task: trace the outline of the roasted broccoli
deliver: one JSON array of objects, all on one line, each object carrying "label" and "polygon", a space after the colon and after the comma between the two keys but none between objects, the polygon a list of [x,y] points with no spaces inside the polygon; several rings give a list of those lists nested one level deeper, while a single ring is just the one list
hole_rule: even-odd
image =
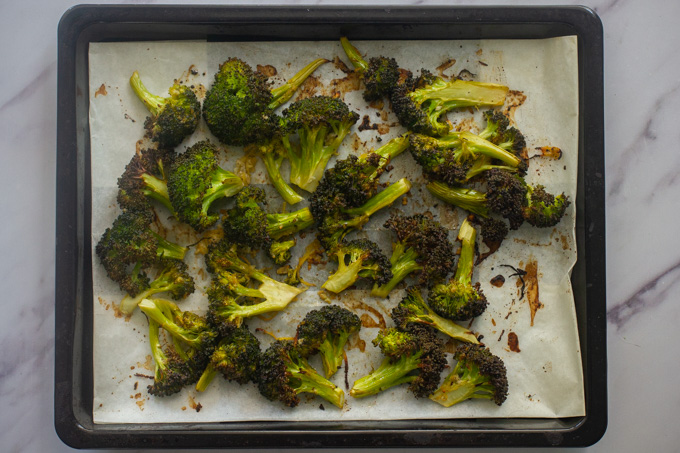
[{"label": "roasted broccoli", "polygon": [[122,209],[151,210],[150,200],[156,200],[168,209],[170,213],[175,214],[168,195],[166,169],[170,168],[175,156],[174,152],[170,150],[149,148],[136,152],[126,167],[124,172],[118,179],[118,190],[117,201]]},{"label": "roasted broccoli", "polygon": [[410,274],[414,272],[420,272],[419,283],[431,285],[444,278],[454,266],[455,256],[452,243],[448,240],[448,231],[436,221],[421,214],[406,216],[400,215],[391,215],[384,226],[392,230],[397,235],[397,240],[393,244],[393,252],[390,259],[392,275],[390,281],[382,285],[376,284],[370,294],[377,297],[385,297],[403,280]]},{"label": "roasted broccoli", "polygon": [[365,86],[365,90],[363,94],[364,99],[369,102],[381,99],[386,96],[389,97],[398,84],[400,76],[400,71],[397,63],[394,58],[380,57],[371,57],[367,63],[359,51],[352,45],[346,37],[341,37],[341,43],[343,48],[355,69],[361,76]]},{"label": "roasted broccoli", "polygon": [[408,84],[400,84],[392,91],[391,98],[393,109],[401,124],[410,131],[433,136],[440,136],[449,132],[450,126],[443,120],[447,112],[457,108],[466,107],[497,106],[503,105],[509,87],[497,84],[466,81],[459,79],[447,81],[423,69],[420,77],[416,79],[412,86]]},{"label": "roasted broccoli", "polygon": [[499,407],[506,400],[508,391],[507,370],[502,360],[490,352],[488,348],[480,345],[462,344],[457,348],[454,357],[457,362],[454,369],[444,380],[442,384],[429,398],[447,408],[465,400],[475,398],[493,400]]},{"label": "roasted broccoli", "polygon": [[347,242],[342,242],[332,249],[328,254],[338,262],[338,269],[328,277],[322,288],[335,293],[339,293],[354,284],[359,277],[369,279],[378,285],[387,283],[392,276],[389,259],[383,254],[378,245],[367,239],[358,239]]},{"label": "roasted broccoli", "polygon": [[379,185],[379,178],[393,159],[407,149],[409,143],[407,134],[393,139],[381,147],[359,157],[352,155],[345,159],[337,161],[334,166],[326,170],[321,181],[310,198],[310,210],[315,219],[322,219],[335,211],[342,209],[359,207],[366,202],[377,193]]},{"label": "roasted broccoli", "polygon": [[450,204],[457,206],[484,217],[488,217],[491,212],[495,212],[508,219],[511,229],[518,229],[525,220],[532,225],[538,227],[548,227],[556,225],[561,219],[570,203],[568,196],[563,194],[554,196],[546,192],[543,186],[539,185],[534,187],[530,186],[518,175],[499,169],[492,169],[487,174],[487,192],[483,193],[469,188],[453,187],[437,181],[428,184],[427,189],[438,198]]},{"label": "roasted broccoli", "polygon": [[[440,181],[450,185],[463,183],[484,172],[494,168],[499,168],[524,174],[526,173],[527,165],[520,157],[472,133],[463,131],[464,132],[452,132],[437,138],[419,134],[410,134],[410,151],[415,160],[423,169],[424,176],[430,181]],[[500,165],[494,164],[493,160],[500,161]]]},{"label": "roasted broccoli", "polygon": [[167,292],[175,300],[180,300],[185,298],[194,292],[195,288],[194,280],[188,272],[188,267],[183,261],[175,260],[166,260],[165,265],[160,271],[154,280],[149,283],[148,287],[137,294],[133,296],[129,294],[124,297],[120,304],[120,311],[125,314],[131,314],[142,300],[156,294]]},{"label": "roasted broccoli", "polygon": [[195,93],[188,87],[175,82],[169,89],[169,97],[165,98],[152,94],[145,88],[137,71],[135,71],[130,78],[131,87],[137,96],[144,104],[152,115],[147,119],[145,126],[154,142],[158,142],[160,148],[173,148],[180,144],[184,139],[193,133],[197,126],[201,113],[201,107]]},{"label": "roasted broccoli", "polygon": [[217,200],[235,195],[243,188],[244,184],[240,178],[232,172],[222,169],[218,164],[218,150],[208,141],[202,141],[193,145],[176,158],[172,166],[168,180],[168,191],[170,200],[179,220],[191,225],[196,231],[202,231],[217,222],[219,215],[209,213],[211,205]]},{"label": "roasted broccoli", "polygon": [[448,319],[461,321],[477,317],[483,313],[487,306],[487,301],[478,281],[473,285],[471,281],[474,263],[476,230],[466,218],[459,229],[458,240],[462,243],[456,271],[454,277],[447,283],[439,283],[431,288],[428,295],[428,305],[439,315]]},{"label": "roasted broccoli", "polygon": [[186,248],[168,241],[149,228],[155,217],[151,211],[130,209],[120,214],[114,221],[111,227],[107,228],[96,246],[95,251],[110,278],[119,284],[122,290],[133,296],[149,289],[149,279],[145,272],[146,269],[162,266],[173,260],[182,260],[186,252]]},{"label": "roasted broccoli", "polygon": [[[214,276],[212,284],[208,291],[209,303],[209,320],[224,331],[228,331],[233,327],[239,327],[244,318],[256,316],[264,313],[282,311],[301,293],[306,290],[291,286],[273,279],[267,276],[253,266],[247,263],[238,256],[236,247],[225,239],[211,246],[205,257],[207,269]],[[260,281],[260,286],[256,288],[246,287],[250,280]],[[264,300],[254,302],[246,300],[244,304],[239,304],[239,298],[258,299]]]},{"label": "roasted broccoli", "polygon": [[332,212],[320,219],[315,219],[318,229],[318,239],[327,251],[333,250],[351,230],[359,228],[369,220],[370,216],[379,210],[390,205],[400,197],[408,192],[411,188],[411,184],[407,179],[403,178],[392,184],[371,198],[361,206],[353,208],[338,209]]},{"label": "roasted broccoli", "polygon": [[260,188],[249,186],[241,191],[235,198],[235,207],[227,211],[227,214],[223,221],[223,226],[226,238],[232,242],[255,249],[263,249],[268,250],[270,257],[278,264],[284,264],[290,257],[290,248],[295,245],[295,241],[288,240],[280,241],[277,240],[294,234],[313,225],[314,220],[309,209],[305,208],[291,213],[268,214],[259,206],[265,202],[265,192]]},{"label": "roasted broccoli", "polygon": [[381,365],[368,375],[361,378],[354,382],[350,395],[356,398],[366,397],[404,383],[409,383],[409,388],[416,397],[425,397],[430,395],[437,387],[440,381],[440,374],[446,365],[443,347],[443,343],[429,327],[410,328],[408,332],[390,328],[381,331],[373,341],[374,345],[380,348],[385,357]]},{"label": "roasted broccoli", "polygon": [[422,296],[420,288],[416,287],[412,287],[408,289],[407,294],[392,311],[391,316],[397,327],[403,330],[408,330],[411,324],[416,323],[432,327],[457,340],[468,343],[478,343],[477,337],[467,328],[461,326],[448,319],[442,317],[435,313],[426,303]]},{"label": "roasted broccoli", "polygon": [[300,353],[305,357],[318,353],[320,354],[326,378],[332,376],[340,367],[345,356],[344,348],[350,336],[360,330],[361,322],[358,316],[350,311],[337,305],[329,305],[309,312],[297,327],[296,340]]},{"label": "roasted broccoli", "polygon": [[258,385],[260,393],[268,399],[272,401],[278,400],[290,407],[295,407],[300,403],[299,393],[309,393],[318,395],[339,408],[344,406],[345,395],[343,391],[318,373],[308,362],[294,343],[288,340],[278,340],[273,342],[267,350],[262,353],[257,372],[258,376]]},{"label": "roasted broccoli", "polygon": [[259,361],[261,352],[259,340],[250,332],[246,325],[234,329],[221,339],[211,356],[209,362],[200,378],[196,384],[196,391],[205,391],[216,375],[220,372],[227,381],[235,381],[241,384],[257,380],[257,365]]},{"label": "roasted broccoli", "polygon": [[299,140],[293,142],[291,135],[284,135],[282,139],[291,167],[290,182],[310,192],[314,191],[322,177],[327,164],[331,157],[336,154],[340,145],[358,119],[358,114],[351,112],[346,104],[340,99],[324,96],[316,96],[294,102],[283,113],[286,130],[291,134],[295,134]]}]

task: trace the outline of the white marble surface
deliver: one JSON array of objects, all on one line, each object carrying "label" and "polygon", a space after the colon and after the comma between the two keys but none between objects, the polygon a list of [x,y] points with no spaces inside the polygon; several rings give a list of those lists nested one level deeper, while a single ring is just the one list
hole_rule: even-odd
[{"label": "white marble surface", "polygon": [[[676,349],[680,341],[680,307],[675,299],[680,290],[680,235],[675,234],[677,198],[680,194],[680,162],[677,106],[680,100],[680,29],[675,22],[680,15],[680,1],[594,0],[588,4],[602,17],[605,33],[605,75],[607,214],[609,402],[609,427],[602,441],[586,450],[593,452],[680,452],[680,432],[677,428],[680,411],[680,394],[675,383],[680,370]],[[0,449],[4,452],[63,452],[72,450],[60,442],[53,429],[55,139],[56,121],[56,27],[61,14],[74,3],[68,0],[4,1],[0,9],[3,75],[0,97],[1,188],[0,269],[3,292],[0,337],[4,349],[0,357]],[[443,4],[405,0],[373,4]],[[552,4],[578,2],[509,2],[513,4]],[[465,4],[494,4],[480,1]]]}]

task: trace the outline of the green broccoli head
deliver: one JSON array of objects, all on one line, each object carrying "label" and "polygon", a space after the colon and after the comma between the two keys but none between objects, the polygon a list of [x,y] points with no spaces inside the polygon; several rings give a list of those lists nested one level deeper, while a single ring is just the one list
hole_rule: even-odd
[{"label": "green broccoli head", "polygon": [[210,206],[217,200],[237,194],[244,186],[243,181],[235,174],[219,167],[217,158],[218,150],[208,141],[202,141],[193,145],[175,159],[168,180],[168,187],[169,197],[177,215],[178,219],[188,224],[198,231],[202,231],[217,222],[219,215],[210,213]]},{"label": "green broccoli head", "polygon": [[315,353],[320,353],[326,378],[332,376],[341,366],[344,356],[344,347],[350,336],[361,329],[361,322],[358,316],[350,311],[337,305],[328,305],[319,309],[310,311],[297,327],[296,340],[300,352],[305,358]]},{"label": "green broccoli head", "polygon": [[189,87],[176,83],[169,88],[169,97],[165,98],[151,94],[142,83],[139,75],[136,70],[130,78],[130,83],[136,95],[145,105],[152,115],[147,119],[145,126],[152,140],[158,143],[160,148],[174,148],[195,131],[200,117],[201,107],[196,95]]},{"label": "green broccoli head", "polygon": [[263,189],[252,186],[247,186],[238,193],[235,198],[235,207],[227,211],[227,215],[223,220],[223,227],[225,234],[225,238],[234,243],[240,244],[257,250],[271,246],[272,240],[267,230],[267,215],[259,205],[265,202],[265,193]]},{"label": "green broccoli head", "polygon": [[489,209],[494,212],[498,213],[508,220],[511,229],[518,229],[524,221],[524,214],[523,209],[526,202],[526,198],[528,187],[524,180],[517,175],[504,170],[494,169],[487,172],[487,185],[486,202]]},{"label": "green broccoli head", "polygon": [[294,407],[300,403],[299,393],[310,393],[321,397],[339,408],[344,406],[344,392],[339,388],[322,376],[313,368],[309,364],[292,341],[284,340],[277,340],[271,344],[269,348],[262,353],[258,366],[258,387],[261,394],[271,401],[280,401],[287,406]]},{"label": "green broccoli head", "polygon": [[486,120],[486,128],[480,132],[479,136],[493,143],[497,144],[502,141],[503,134],[504,134],[510,125],[510,121],[508,117],[500,111],[492,110],[488,110],[483,113]]},{"label": "green broccoli head", "polygon": [[557,225],[566,212],[566,209],[570,204],[569,198],[563,193],[557,196],[548,193],[543,185],[538,185],[534,187],[528,186],[527,195],[526,199],[527,203],[523,210],[523,214],[526,221],[530,224],[536,227],[551,227]]},{"label": "green broccoli head", "polygon": [[174,212],[168,196],[166,170],[170,168],[175,156],[172,150],[149,148],[136,152],[126,167],[124,172],[118,179],[118,190],[117,200],[122,209],[147,210],[152,210],[151,200],[156,200],[166,207],[170,212]]},{"label": "green broccoli head", "polygon": [[500,406],[507,399],[508,389],[507,371],[502,359],[492,354],[489,349],[481,345],[463,344],[457,348],[454,357],[457,362],[452,372],[447,376],[442,384],[429,398],[445,407],[449,407],[469,399],[488,399]]},{"label": "green broccoli head", "polygon": [[365,90],[363,94],[364,99],[369,102],[379,100],[386,96],[390,96],[392,92],[398,85],[400,76],[399,66],[394,58],[382,57],[373,57],[368,60],[368,68],[363,74],[363,79],[365,86]]},{"label": "green broccoli head", "polygon": [[288,262],[292,256],[291,248],[295,246],[296,242],[293,238],[292,240],[276,241],[272,242],[268,252],[269,257],[273,260],[275,264],[282,265]]},{"label": "green broccoli head", "polygon": [[321,287],[334,293],[338,293],[354,284],[359,277],[372,280],[378,285],[387,283],[392,277],[389,260],[375,243],[367,239],[358,239],[345,243],[341,243],[331,252],[338,263],[338,268]]}]

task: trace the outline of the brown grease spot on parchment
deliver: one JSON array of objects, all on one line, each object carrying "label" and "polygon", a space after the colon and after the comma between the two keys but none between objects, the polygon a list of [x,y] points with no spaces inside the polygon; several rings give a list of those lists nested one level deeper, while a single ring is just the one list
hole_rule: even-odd
[{"label": "brown grease spot on parchment", "polygon": [[257,72],[259,72],[266,77],[272,77],[277,75],[278,73],[277,69],[273,66],[271,65],[263,65],[257,64],[256,67],[257,68]]},{"label": "brown grease spot on parchment", "polygon": [[516,110],[526,101],[527,97],[522,91],[510,90],[506,96],[504,113],[510,118],[511,122],[514,122],[514,115]]},{"label": "brown grease spot on parchment", "polygon": [[299,89],[296,100],[300,100],[312,97],[316,95],[318,90],[322,85],[317,76],[310,75],[303,83]]},{"label": "brown grease spot on parchment", "polygon": [[441,78],[449,78],[452,76],[448,76],[443,72],[456,64],[456,59],[452,58],[446,59],[443,63],[436,67],[436,70]]},{"label": "brown grease spot on parchment", "polygon": [[348,340],[347,347],[348,350],[355,349],[359,349],[362,353],[365,352],[366,344],[367,343],[358,336],[359,335],[354,335]]},{"label": "brown grease spot on parchment", "polygon": [[362,323],[362,326],[366,328],[375,328],[377,327],[382,329],[386,328],[386,323],[382,314],[376,309],[360,301],[353,298],[346,298],[341,301],[349,310],[361,310],[366,311],[375,316],[376,320],[366,314],[362,314],[360,318]]},{"label": "brown grease spot on parchment", "polygon": [[189,406],[193,409],[197,411],[195,412],[200,412],[200,411],[202,408],[201,402],[197,403],[192,396],[190,396],[188,397],[189,401]]},{"label": "brown grease spot on parchment", "polygon": [[505,279],[503,275],[499,274],[498,274],[490,280],[490,284],[496,287],[501,287],[505,284]]},{"label": "brown grease spot on parchment", "polygon": [[474,132],[477,130],[477,126],[475,121],[474,118],[465,118],[457,124],[456,123],[455,130],[459,132],[465,131],[468,132]]},{"label": "brown grease spot on parchment", "polygon": [[104,83],[102,83],[100,87],[95,91],[94,97],[96,98],[101,95],[101,96],[105,96],[108,94]]},{"label": "brown grease spot on parchment", "polygon": [[370,124],[370,119],[368,115],[364,115],[361,123],[358,127],[359,132],[360,131],[369,130],[376,130],[378,129],[378,125],[374,123],[375,124]]},{"label": "brown grease spot on parchment", "polygon": [[518,353],[521,351],[519,347],[519,342],[518,337],[516,333],[511,331],[512,332],[508,332],[508,347],[509,347],[511,351]]},{"label": "brown grease spot on parchment", "polygon": [[155,369],[155,367],[153,363],[153,359],[151,355],[146,355],[144,363],[136,362],[137,368],[142,368],[151,371]]},{"label": "brown grease spot on parchment", "polygon": [[552,146],[544,146],[535,148],[536,150],[540,151],[540,155],[543,157],[550,158],[556,160],[561,159],[562,155],[562,151],[560,148]]},{"label": "brown grease spot on parchment", "polygon": [[343,78],[331,80],[330,85],[330,95],[344,100],[344,96],[347,92],[356,91],[361,88],[361,76],[357,72],[352,72]]},{"label": "brown grease spot on parchment", "polygon": [[526,274],[524,277],[525,283],[525,288],[527,299],[529,303],[531,315],[531,326],[534,326],[534,320],[537,310],[543,307],[543,305],[539,299],[538,270],[537,261],[533,260],[527,263],[525,268]]},{"label": "brown grease spot on parchment", "polygon": [[251,145],[244,148],[244,155],[237,160],[234,167],[234,171],[247,186],[251,183],[251,176],[255,169],[258,160],[257,155],[257,145]]},{"label": "brown grease spot on parchment", "polygon": [[136,403],[137,407],[138,406],[141,411],[145,410],[144,409],[145,400],[140,400],[136,401]]},{"label": "brown grease spot on parchment", "polygon": [[350,74],[354,71],[348,67],[344,62],[337,56],[336,55],[332,62],[336,69],[340,70],[341,71],[346,74]]}]

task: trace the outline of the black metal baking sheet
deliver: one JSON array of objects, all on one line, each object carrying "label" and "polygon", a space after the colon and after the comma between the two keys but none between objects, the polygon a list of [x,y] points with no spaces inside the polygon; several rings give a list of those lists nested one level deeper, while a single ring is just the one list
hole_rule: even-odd
[{"label": "black metal baking sheet", "polygon": [[[586,446],[598,441],[607,426],[606,301],[604,185],[603,50],[602,24],[594,12],[584,7],[454,7],[448,8],[292,7],[84,6],[67,10],[59,24],[57,170],[55,406],[55,428],[62,441],[76,448],[190,448],[343,447]],[[125,425],[94,424],[92,417],[92,302],[90,223],[90,161],[88,115],[88,46],[90,42],[200,39],[214,41],[336,40],[346,34],[355,40],[474,39],[533,39],[572,35],[578,36],[579,84],[579,161],[576,232],[578,259],[572,274],[584,373],[586,416],[554,419],[480,419],[332,422],[232,422],[228,423]]]}]

